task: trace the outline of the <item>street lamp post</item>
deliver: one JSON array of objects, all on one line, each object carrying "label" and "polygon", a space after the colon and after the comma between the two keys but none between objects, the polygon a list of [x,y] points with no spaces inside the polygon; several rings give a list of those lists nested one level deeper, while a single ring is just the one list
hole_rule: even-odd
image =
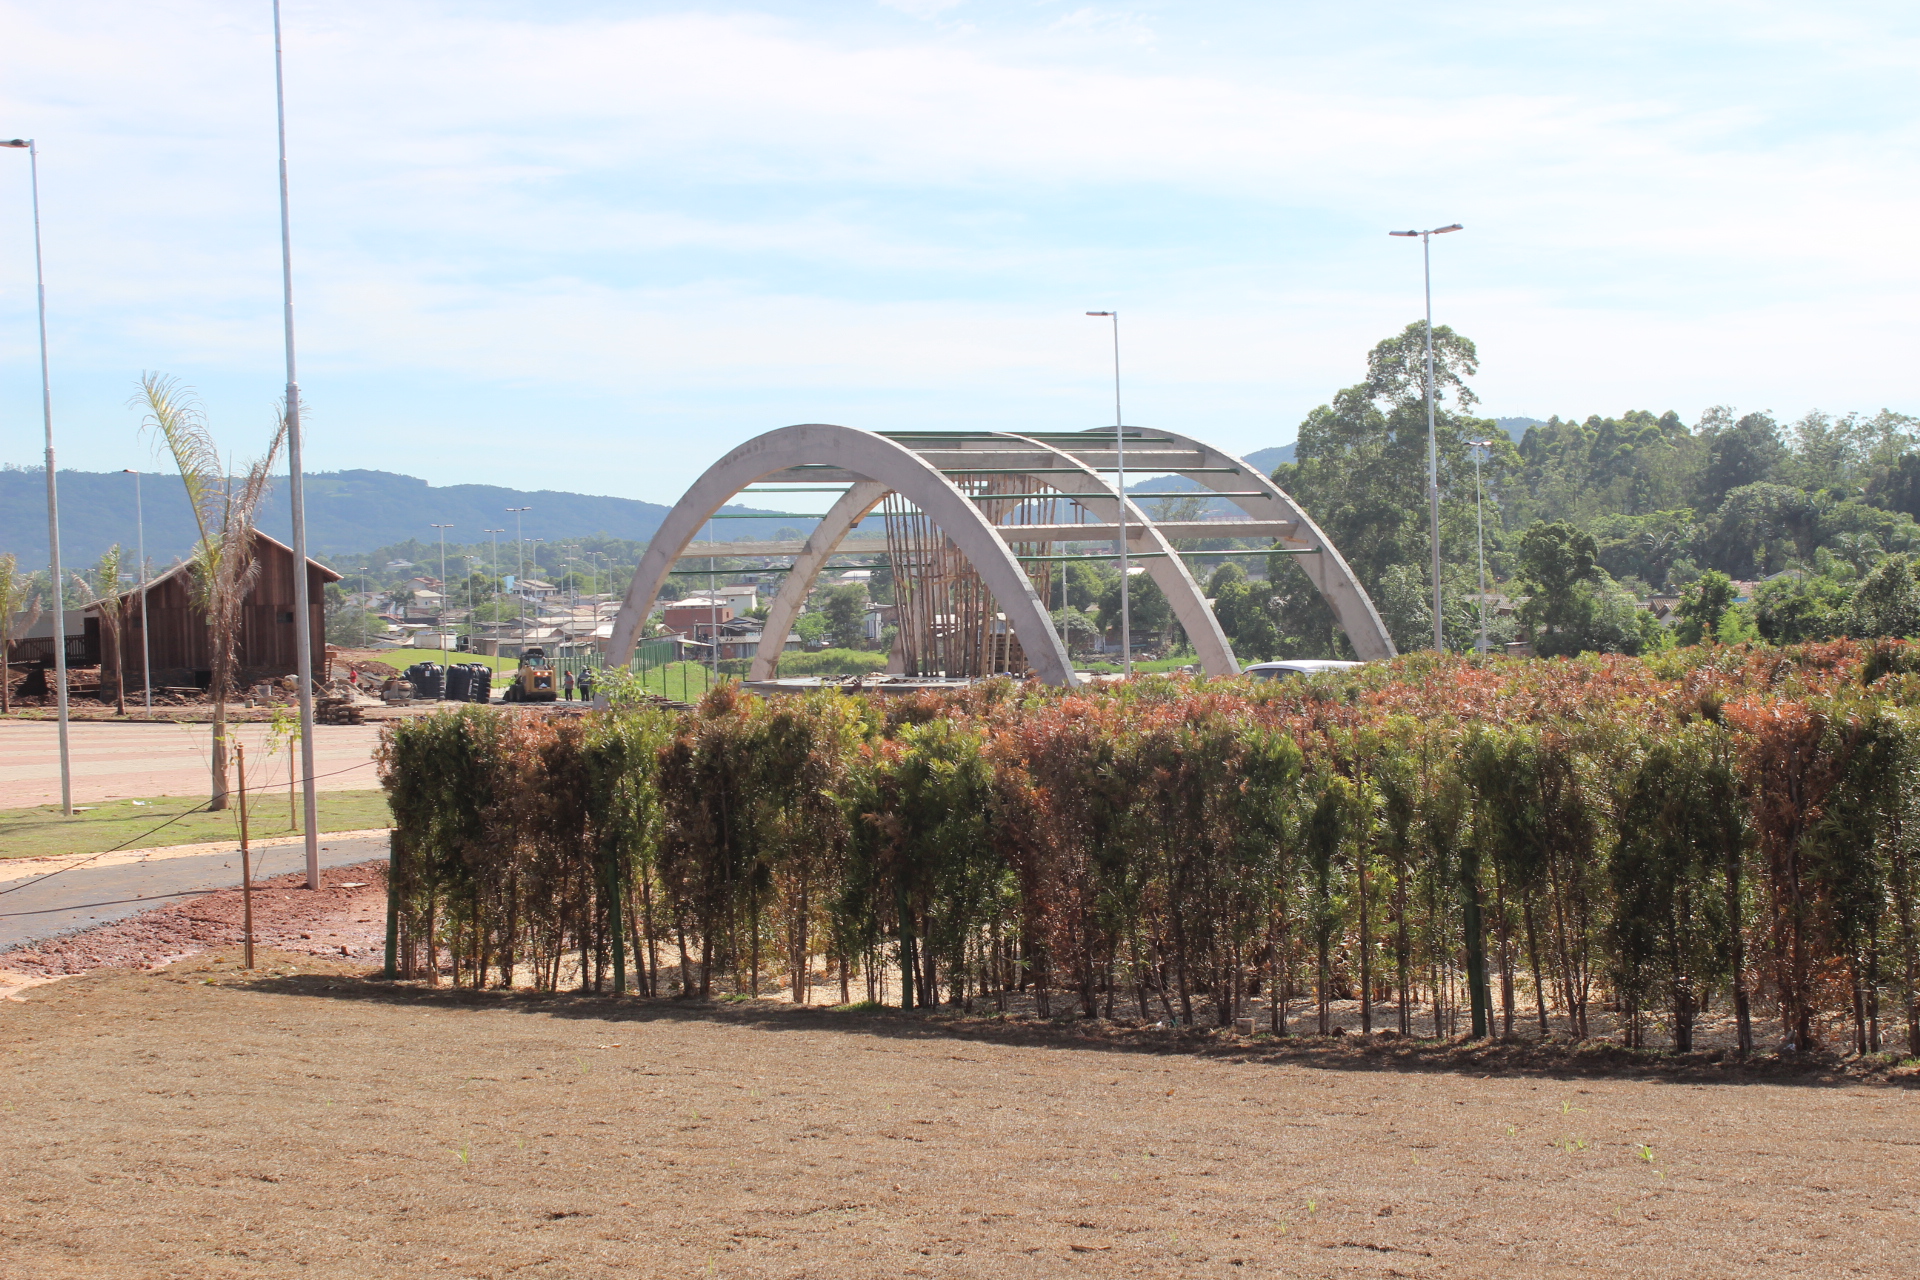
[{"label": "street lamp post", "polygon": [[1111,322],[1114,363],[1115,407],[1115,440],[1118,495],[1118,544],[1120,575],[1120,612],[1123,676],[1131,677],[1132,663],[1130,632],[1128,531],[1127,526],[1128,502],[1126,483],[1123,418],[1121,404],[1120,362],[1118,340],[1118,311],[1088,311],[1087,316],[1109,318]]},{"label": "street lamp post", "polygon": [[280,2],[274,0],[273,13],[286,380],[285,398],[288,447],[291,544],[296,576],[294,599],[295,650],[300,730],[300,762],[303,773],[304,829],[307,889],[320,888],[316,770],[313,725],[313,675],[310,586],[304,513],[303,428],[297,373],[291,266],[290,209]]},{"label": "street lamp post", "polygon": [[1424,231],[1413,230],[1390,232],[1395,237],[1418,237],[1422,240],[1426,311],[1425,328],[1425,393],[1429,443],[1429,466],[1428,487],[1432,570],[1434,649],[1444,650],[1440,564],[1439,499],[1432,334],[1430,242],[1432,236],[1462,230],[1461,224],[1456,223]]},{"label": "street lamp post", "polygon": [[[543,571],[538,558],[538,545],[546,540],[541,538],[527,539],[533,545],[532,556],[532,561],[536,571]],[[528,638],[528,629],[524,607],[522,613],[522,646],[524,651]],[[526,590],[523,583],[519,585],[523,595],[523,602],[531,603],[524,594]]]},{"label": "street lamp post", "polygon": [[73,816],[69,727],[69,704],[66,653],[65,613],[63,595],[55,459],[52,425],[43,261],[37,179],[37,146],[35,140],[17,138],[0,142],[0,146],[28,150],[29,156],[38,310],[38,328],[42,380],[47,502],[51,573],[52,631],[55,668],[62,813],[69,817]]},{"label": "street lamp post", "polygon": [[444,641],[444,630],[447,595],[445,531],[455,526],[449,524],[429,524],[440,531],[440,560],[441,564],[440,587],[440,605],[437,617]]},{"label": "street lamp post", "polygon": [[522,532],[521,517],[524,512],[532,508],[526,507],[506,509],[507,513],[516,515],[516,549],[517,563],[516,586],[516,616],[521,625],[521,644],[523,651],[525,646],[525,619],[521,581],[524,577],[525,558]]},{"label": "street lamp post", "polygon": [[[498,554],[497,535],[506,530],[502,529],[487,529],[482,531],[490,535],[492,546],[492,559],[490,563],[491,573],[495,580],[496,602],[500,592],[501,576]],[[497,624],[499,620],[497,616],[492,620]]]},{"label": "street lamp post", "polygon": [[1476,531],[1479,589],[1479,626],[1478,653],[1483,662],[1487,655],[1488,647],[1486,620],[1487,594],[1484,554],[1482,452],[1491,447],[1491,440],[1473,441],[1476,481]]},{"label": "street lamp post", "polygon": [[144,548],[144,524],[141,494],[141,473],[133,469],[124,469],[123,473],[134,475],[136,495],[137,553],[139,557],[142,641],[143,682],[145,717],[151,719],[151,692],[148,611],[148,571]]}]

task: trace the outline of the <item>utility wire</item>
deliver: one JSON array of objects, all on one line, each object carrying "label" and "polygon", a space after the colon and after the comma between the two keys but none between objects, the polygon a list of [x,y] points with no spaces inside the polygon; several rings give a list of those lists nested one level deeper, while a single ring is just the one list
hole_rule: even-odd
[{"label": "utility wire", "polygon": [[[143,833],[134,836],[112,848],[100,851],[81,860],[6,889],[0,889],[1,897],[46,881],[56,876],[87,865],[98,858],[120,851],[196,813],[204,811],[211,804],[210,800],[177,815]],[[313,775],[313,781],[354,771],[374,762],[363,761],[344,769],[325,774]],[[272,782],[246,788],[247,793],[263,791],[270,787],[277,793],[280,783],[277,779]]]}]

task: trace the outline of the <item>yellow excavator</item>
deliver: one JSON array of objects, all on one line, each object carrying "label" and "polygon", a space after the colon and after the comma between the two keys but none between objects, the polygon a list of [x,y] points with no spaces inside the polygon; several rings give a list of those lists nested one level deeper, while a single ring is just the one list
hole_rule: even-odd
[{"label": "yellow excavator", "polygon": [[503,702],[554,702],[557,698],[556,673],[548,662],[543,647],[533,646],[525,649],[520,657],[518,669],[503,694]]}]

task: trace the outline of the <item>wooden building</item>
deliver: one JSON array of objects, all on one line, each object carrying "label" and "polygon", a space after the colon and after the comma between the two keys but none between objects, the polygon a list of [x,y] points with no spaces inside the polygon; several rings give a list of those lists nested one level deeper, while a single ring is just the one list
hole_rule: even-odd
[{"label": "wooden building", "polygon": [[[255,530],[252,555],[258,567],[243,606],[237,673],[243,682],[296,672],[295,575],[292,548]],[[183,563],[149,581],[145,613],[149,632],[148,660],[153,686],[206,686],[211,673],[210,640],[205,614],[191,603],[191,566]],[[136,587],[117,600],[123,621],[118,654],[103,626],[100,641],[103,680],[110,679],[118,661],[125,658],[128,690],[141,687],[142,625],[141,593]],[[325,659],[324,587],[342,576],[309,558],[304,576],[309,608],[311,654],[318,679]],[[95,615],[112,605],[102,605],[88,611]],[[90,616],[89,631],[99,620]]]}]

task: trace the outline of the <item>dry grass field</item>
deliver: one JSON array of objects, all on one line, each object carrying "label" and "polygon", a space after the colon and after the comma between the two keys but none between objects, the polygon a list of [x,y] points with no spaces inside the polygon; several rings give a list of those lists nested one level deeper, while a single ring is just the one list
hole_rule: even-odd
[{"label": "dry grass field", "polygon": [[226,948],[158,970],[101,970],[0,1001],[0,1127],[7,1153],[0,1188],[0,1276],[20,1277],[1170,1276],[1912,1276],[1920,1250],[1920,1091],[1833,1078],[1738,1082],[1486,1065],[1458,1056],[1419,1063],[1330,1048],[1275,1055],[1245,1042],[1116,1037],[1029,1022],[467,992],[368,982],[364,963],[272,951],[251,975]]}]

